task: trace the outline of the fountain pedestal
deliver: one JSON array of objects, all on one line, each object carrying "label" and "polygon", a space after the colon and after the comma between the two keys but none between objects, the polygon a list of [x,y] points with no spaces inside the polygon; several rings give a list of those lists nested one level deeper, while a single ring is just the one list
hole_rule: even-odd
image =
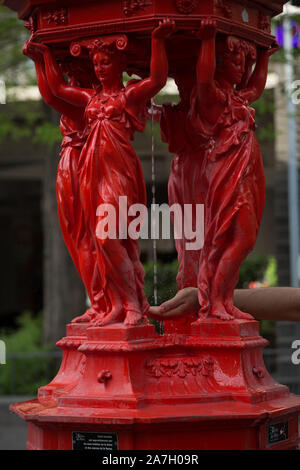
[{"label": "fountain pedestal", "polygon": [[298,437],[298,414],[300,410],[300,398],[289,393],[288,388],[275,382],[266,370],[261,353],[268,342],[258,335],[258,321],[240,321],[235,322],[205,321],[200,325],[181,325],[180,331],[167,323],[164,337],[157,335],[151,325],[126,329],[122,324],[99,328],[87,328],[87,340],[82,342],[78,352],[85,358],[85,367],[80,379],[72,388],[67,387],[47,401],[45,398],[12,405],[10,409],[28,422],[28,448],[45,450],[88,448],[107,450],[228,449],[292,449],[297,447]]}]

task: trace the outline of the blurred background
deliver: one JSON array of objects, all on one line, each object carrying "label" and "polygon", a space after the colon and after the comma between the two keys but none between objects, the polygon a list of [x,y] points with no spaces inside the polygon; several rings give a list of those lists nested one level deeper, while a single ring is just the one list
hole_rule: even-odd
[{"label": "blurred background", "polygon": [[[0,449],[25,449],[26,435],[25,423],[8,412],[8,403],[36,396],[37,388],[52,381],[60,365],[61,353],[54,345],[65,333],[66,324],[86,310],[86,294],[63,242],[58,223],[55,186],[61,136],[58,128],[59,116],[43,103],[36,85],[34,65],[20,51],[29,34],[13,12],[0,6],[0,290],[0,339],[6,344],[6,364],[0,364]],[[273,22],[273,32],[282,48],[271,60],[266,90],[255,104],[258,128],[257,136],[261,146],[266,178],[266,206],[260,231],[255,248],[242,267],[238,287],[243,288],[274,286],[299,286],[299,195],[298,184],[300,115],[297,102],[300,97],[300,80],[300,32],[300,1],[292,1],[284,13]],[[300,394],[300,366],[291,364],[292,342],[300,338],[299,325],[294,323],[261,321],[261,334],[271,342],[264,352],[268,369],[276,380],[289,386],[292,392]],[[147,185],[149,206],[152,200],[152,160],[154,147],[156,183],[156,204],[168,203],[167,186],[172,158],[166,145],[162,144],[159,126],[149,123],[145,133],[136,135],[134,146],[142,162]],[[158,304],[176,294],[177,256],[173,240],[159,240],[157,244]],[[152,241],[142,240],[141,244],[142,258],[146,273],[146,291],[150,304],[154,303],[154,254]],[[157,104],[177,101],[177,86],[171,79],[156,100]]]}]

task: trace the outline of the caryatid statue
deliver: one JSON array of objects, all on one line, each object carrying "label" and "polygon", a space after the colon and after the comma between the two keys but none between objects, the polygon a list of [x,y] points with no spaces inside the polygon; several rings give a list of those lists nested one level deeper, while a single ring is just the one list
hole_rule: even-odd
[{"label": "caryatid statue", "polygon": [[[144,273],[140,260],[140,252],[137,240],[114,238],[101,239],[96,235],[100,206],[111,205],[116,209],[116,221],[125,220],[128,225],[127,214],[119,214],[119,197],[127,196],[128,206],[146,203],[145,186],[141,166],[130,142],[135,130],[143,131],[145,127],[146,105],[165,83],[168,75],[168,64],[164,40],[174,29],[174,22],[166,19],[152,33],[151,77],[132,81],[124,88],[121,74],[126,68],[125,50],[128,42],[127,35],[111,35],[77,41],[70,46],[72,54],[78,56],[86,50],[94,66],[94,74],[88,73],[88,87],[80,77],[76,83],[71,77],[67,85],[62,74],[64,65],[59,66],[50,48],[31,39],[23,51],[35,59],[39,85],[43,96],[50,93],[52,105],[63,112],[61,127],[64,137],[62,155],[58,170],[57,189],[59,213],[64,238],[91,300],[91,306],[83,316],[75,318],[74,322],[90,322],[99,326],[123,321],[128,325],[135,325],[145,321],[149,306],[144,293]],[[196,35],[202,40],[197,66],[191,64],[191,70],[179,70],[173,74],[179,89],[181,100],[177,106],[163,106],[160,115],[163,140],[168,141],[170,151],[176,155],[173,161],[169,185],[170,204],[204,204],[205,212],[204,228],[205,236],[203,249],[186,251],[184,238],[176,241],[179,260],[178,288],[198,286],[200,306],[199,318],[213,317],[225,320],[253,318],[233,307],[233,292],[237,282],[242,261],[254,247],[264,207],[264,175],[260,151],[255,135],[254,110],[248,105],[260,96],[265,86],[269,57],[277,48],[257,48],[251,42],[228,35],[216,36],[216,22],[208,17],[202,20]]]},{"label": "caryatid statue", "polygon": [[[216,22],[210,17],[201,22],[197,35],[202,40],[196,71],[195,82],[190,95],[190,108],[187,114],[188,126],[188,138],[183,157],[187,162],[182,163],[180,172],[173,171],[170,183],[172,188],[188,187],[188,181],[194,181],[188,192],[189,198],[196,204],[204,204],[204,246],[198,253],[197,273],[192,274],[194,284],[196,274],[200,306],[199,321],[204,318],[214,318],[223,320],[242,319],[252,319],[251,315],[240,311],[233,304],[233,293],[237,283],[242,262],[254,247],[264,208],[265,194],[265,185],[264,172],[259,145],[255,135],[255,110],[249,106],[261,96],[266,83],[269,58],[278,48],[277,44],[270,48],[258,48],[252,43],[231,35],[216,37]],[[189,255],[181,245],[184,254],[180,253],[183,266],[179,268],[184,271],[185,259],[195,259],[195,254]],[[188,143],[198,141],[197,147],[191,153]],[[256,64],[253,73],[251,68],[256,60]],[[187,264],[193,267],[195,262]]]},{"label": "caryatid statue", "polygon": [[192,63],[189,70],[179,70],[174,76],[180,95],[180,104],[157,106],[155,116],[159,117],[163,140],[168,142],[170,152],[174,154],[169,181],[169,204],[179,204],[184,212],[184,204],[204,204],[204,246],[198,250],[188,250],[186,238],[176,240],[179,263],[177,282],[178,289],[189,287],[198,287],[200,309],[198,313],[199,319],[214,318],[225,320],[238,319],[252,320],[252,316],[237,309],[233,304],[233,293],[238,280],[240,268],[243,260],[253,249],[257,236],[264,207],[265,193],[264,171],[259,146],[255,134],[255,111],[249,104],[259,98],[265,87],[269,58],[278,48],[277,44],[270,48],[258,48],[255,44],[231,35],[216,35],[216,22],[209,17],[202,20],[196,35],[202,41],[197,66]]},{"label": "caryatid statue", "polygon": [[123,85],[122,75],[126,68],[126,48],[128,40],[126,35],[110,35],[79,41],[71,45],[71,51],[76,56],[80,50],[87,51],[94,67],[94,74],[87,76],[89,82],[69,80],[66,84],[62,71],[51,48],[32,39],[25,45],[24,52],[35,59],[38,76],[38,82],[42,95],[51,94],[50,104],[63,113],[61,128],[64,137],[57,181],[58,206],[61,225],[65,240],[78,271],[85,285],[92,304],[84,315],[73,320],[75,322],[91,322],[95,326],[102,326],[113,323],[123,323],[128,326],[134,326],[147,321],[148,304],[144,291],[144,272],[140,259],[139,241],[131,238],[122,239],[118,237],[120,227],[116,227],[117,238],[100,238],[97,233],[100,206],[112,205],[116,212],[116,223],[121,220],[128,226],[131,218],[119,213],[119,198],[126,195],[128,207],[137,204],[146,205],[146,194],[144,178],[140,162],[131,144],[135,131],[143,131],[146,125],[147,103],[165,85],[168,74],[168,63],[165,48],[165,38],[173,32],[175,25],[173,21],[165,18],[152,33],[152,53],[149,77],[142,80],[131,80],[127,86]]}]

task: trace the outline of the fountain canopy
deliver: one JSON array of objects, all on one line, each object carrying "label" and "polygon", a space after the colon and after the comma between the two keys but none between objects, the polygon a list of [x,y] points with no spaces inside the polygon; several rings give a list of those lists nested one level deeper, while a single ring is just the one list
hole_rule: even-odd
[{"label": "fountain canopy", "polygon": [[77,0],[66,0],[57,2],[56,0],[2,0],[3,4],[18,12],[19,18],[25,21],[31,19],[36,38],[45,43],[55,45],[58,52],[69,51],[70,41],[106,34],[117,33],[126,33],[129,38],[128,61],[128,68],[131,72],[140,74],[149,68],[150,54],[150,33],[162,18],[170,17],[176,21],[177,33],[172,36],[172,44],[167,44],[170,73],[189,67],[195,62],[199,51],[199,40],[195,38],[193,32],[198,28],[202,18],[212,16],[216,21],[218,34],[233,34],[242,38],[253,41],[259,46],[269,47],[275,39],[271,34],[270,22],[272,17],[282,12],[286,0],[244,0],[138,0],[88,0],[84,2]]}]

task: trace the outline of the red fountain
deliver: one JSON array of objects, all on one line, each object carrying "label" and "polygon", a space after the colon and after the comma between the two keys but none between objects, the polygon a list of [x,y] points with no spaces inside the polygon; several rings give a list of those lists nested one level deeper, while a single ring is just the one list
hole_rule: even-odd
[{"label": "red fountain", "polygon": [[[100,1],[2,0],[5,5],[17,11],[20,19],[26,21],[31,34],[22,51],[35,62],[38,85],[44,100],[61,114],[62,149],[57,178],[57,193],[59,216],[65,241],[90,298],[91,307],[67,326],[67,336],[57,343],[64,353],[61,367],[53,382],[39,389],[37,400],[12,405],[11,409],[28,422],[28,449],[58,450],[81,449],[123,450],[212,449],[296,449],[298,442],[298,418],[300,398],[291,394],[288,388],[275,382],[265,368],[261,352],[268,342],[259,336],[259,324],[250,315],[234,308],[232,298],[242,262],[254,246],[264,206],[264,175],[260,151],[255,135],[254,111],[249,104],[258,99],[265,87],[269,56],[278,49],[270,30],[270,19],[282,11],[285,0],[106,0]],[[165,84],[168,76],[175,78],[181,101],[177,106],[164,105],[158,111],[163,137],[174,156],[169,184],[170,204],[205,204],[205,238],[202,250],[188,251],[184,239],[176,241],[179,260],[178,289],[197,286],[201,310],[182,321],[166,322],[163,337],[157,334],[147,318],[149,306],[144,293],[144,276],[137,239],[101,238],[99,234],[99,206],[109,204],[116,208],[119,222],[130,223],[119,209],[119,198],[126,195],[128,205],[146,204],[145,187],[141,166],[131,144],[135,132],[145,130],[148,103]],[[143,78],[130,80],[124,88],[121,76],[124,71]]]}]

